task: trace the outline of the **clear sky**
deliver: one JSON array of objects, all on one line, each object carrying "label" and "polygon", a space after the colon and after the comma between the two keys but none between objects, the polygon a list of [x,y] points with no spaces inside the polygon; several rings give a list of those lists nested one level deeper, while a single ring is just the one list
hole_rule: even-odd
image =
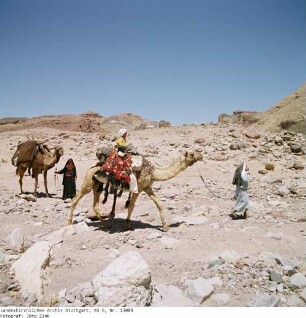
[{"label": "clear sky", "polygon": [[306,0],[48,0],[0,0],[0,117],[32,117],[50,114],[80,114],[87,111],[94,111],[106,116],[129,112],[153,120],[166,120],[175,125],[210,122],[216,122],[219,114],[224,113],[230,114],[237,109],[263,111],[271,107],[303,84],[306,76],[306,35],[305,24]]}]

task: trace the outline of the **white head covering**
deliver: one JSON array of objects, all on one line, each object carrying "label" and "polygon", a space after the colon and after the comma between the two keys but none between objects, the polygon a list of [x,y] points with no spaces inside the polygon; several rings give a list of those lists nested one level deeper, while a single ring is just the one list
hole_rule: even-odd
[{"label": "white head covering", "polygon": [[235,171],[235,173],[233,179],[232,184],[240,186],[241,184],[241,176],[244,175],[245,175],[246,164],[247,163],[243,162],[239,165],[238,165]]},{"label": "white head covering", "polygon": [[118,137],[122,137],[126,132],[127,134],[127,129],[123,128],[121,129],[120,129],[118,133]]}]

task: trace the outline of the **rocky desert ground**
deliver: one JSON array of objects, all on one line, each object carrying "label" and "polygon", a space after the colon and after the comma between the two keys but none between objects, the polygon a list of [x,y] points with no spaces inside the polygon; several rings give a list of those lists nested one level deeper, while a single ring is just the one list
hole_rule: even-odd
[{"label": "rocky desert ground", "polygon": [[[99,222],[88,219],[93,201],[92,192],[85,196],[76,207],[73,225],[67,226],[70,203],[61,199],[62,190],[61,179],[54,179],[54,168],[48,171],[48,187],[52,197],[46,197],[41,174],[39,178],[38,198],[33,197],[34,180],[29,176],[24,176],[24,195],[20,194],[19,184],[11,158],[19,141],[25,141],[28,135],[40,140],[46,140],[49,146],[60,145],[65,149],[56,169],[62,168],[68,158],[73,157],[77,168],[77,190],[80,190],[87,169],[97,163],[96,149],[113,143],[112,137],[94,132],[78,132],[61,129],[33,127],[15,130],[1,130],[0,148],[1,152],[0,213],[1,217],[0,240],[0,306],[191,306],[214,307],[258,306],[304,307],[306,302],[305,225],[306,218],[305,211],[306,184],[305,179],[305,135],[282,130],[274,133],[249,128],[233,123],[219,123],[161,127],[151,126],[144,129],[129,131],[128,141],[133,143],[141,154],[155,166],[167,166],[184,152],[196,150],[202,153],[203,159],[171,179],[154,183],[153,188],[163,207],[166,220],[171,229],[167,233],[162,230],[159,214],[155,204],[144,194],[140,195],[132,215],[133,231],[127,231],[123,225],[128,212],[124,209],[127,193],[117,200],[116,219],[106,220],[108,227],[102,228]],[[251,206],[247,218],[233,220],[229,214],[234,203],[231,199],[235,191],[232,180],[236,166],[244,160],[249,166],[250,183],[249,192]],[[105,205],[100,204],[101,211],[106,214],[111,210],[112,198],[111,194]]]},{"label": "rocky desert ground", "polygon": [[[235,111],[232,115],[220,114],[217,124],[209,123],[175,126],[164,120],[155,122],[130,113],[106,117],[90,111],[80,115],[48,115],[32,118],[0,118],[0,166],[1,170],[0,193],[0,306],[112,307],[117,306],[188,307],[305,307],[306,300],[305,227],[305,204],[306,190],[305,167],[305,123],[306,83],[299,89],[265,112]],[[116,132],[124,126],[129,132],[128,141],[136,146],[139,153],[156,167],[167,167],[186,152],[199,151],[204,158],[168,180],[153,183],[153,189],[162,205],[169,231],[163,231],[158,210],[152,200],[144,193],[140,194],[131,218],[134,231],[125,228],[127,192],[117,200],[115,219],[105,219],[106,226],[101,227],[100,222],[88,219],[92,215],[93,193],[88,193],[78,204],[74,212],[74,224],[67,225],[71,202],[62,200],[61,178],[54,178],[54,171],[63,167],[68,158],[73,158],[77,168],[77,191],[80,191],[86,171],[97,163],[96,150],[113,144]],[[51,148],[59,145],[65,150],[57,165],[48,171],[48,187],[51,197],[46,196],[42,175],[39,176],[38,196],[33,196],[34,180],[27,174],[23,179],[25,193],[21,195],[15,168],[10,162],[19,142],[25,141],[29,138],[44,141]],[[244,160],[249,166],[249,188],[250,206],[247,219],[230,217],[235,189],[232,183],[235,168]],[[114,198],[110,195],[106,204],[100,203],[101,213],[108,215]]]}]

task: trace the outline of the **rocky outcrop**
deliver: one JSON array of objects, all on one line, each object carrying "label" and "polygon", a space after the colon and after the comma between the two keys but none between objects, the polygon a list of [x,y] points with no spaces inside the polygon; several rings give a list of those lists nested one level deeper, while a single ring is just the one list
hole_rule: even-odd
[{"label": "rocky outcrop", "polygon": [[271,132],[278,132],[282,130],[288,130],[293,132],[306,134],[306,83],[299,88],[294,92],[266,111],[258,114],[258,121],[252,126],[255,128],[261,128],[267,130]]},{"label": "rocky outcrop", "polygon": [[219,115],[218,118],[218,123],[225,124],[235,124],[247,126],[248,126],[258,121],[257,116],[258,112],[254,111],[251,111],[235,110],[232,115],[224,114],[224,113]]},{"label": "rocky outcrop", "polygon": [[283,130],[288,130],[293,132],[306,134],[306,83],[275,105],[262,112],[248,111],[238,110],[234,111],[232,115],[224,114],[220,114],[218,117],[218,124],[234,124],[246,126],[252,126],[253,128],[272,132],[279,132]]}]

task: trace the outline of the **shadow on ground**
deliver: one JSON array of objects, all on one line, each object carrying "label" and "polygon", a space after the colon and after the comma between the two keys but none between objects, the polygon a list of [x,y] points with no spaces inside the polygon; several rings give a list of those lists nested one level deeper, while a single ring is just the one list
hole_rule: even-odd
[{"label": "shadow on ground", "polygon": [[[95,230],[100,230],[112,234],[120,232],[125,232],[130,230],[131,229],[127,229],[126,224],[126,219],[120,218],[114,218],[116,219],[108,220],[104,220],[105,224],[106,225],[102,227],[100,222],[98,221],[91,221],[88,225],[89,227],[93,227],[97,229]],[[145,229],[149,228],[158,230],[159,231],[164,232],[162,226],[158,225],[154,225],[144,222],[133,220],[132,219],[130,223],[133,229],[131,230],[139,229]],[[176,228],[180,226],[183,222],[177,222],[169,225],[170,228]]]}]

